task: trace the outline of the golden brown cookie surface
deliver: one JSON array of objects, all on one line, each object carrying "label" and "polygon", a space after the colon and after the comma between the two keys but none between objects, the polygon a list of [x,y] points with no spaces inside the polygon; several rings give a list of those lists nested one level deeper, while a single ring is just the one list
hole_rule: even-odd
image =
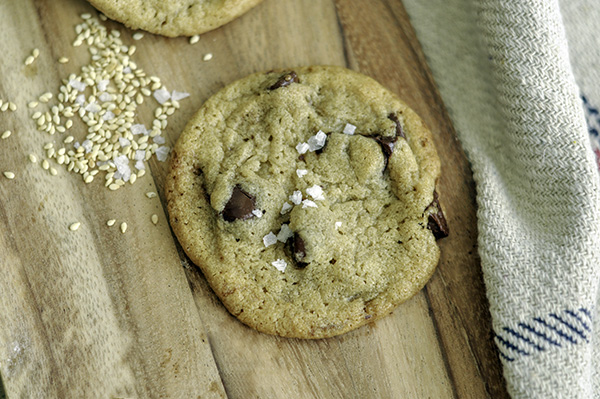
[{"label": "golden brown cookie surface", "polygon": [[202,270],[212,288],[232,314],[246,324],[260,331],[289,337],[312,338],[329,337],[346,332],[385,315],[421,289],[432,274],[439,259],[439,252],[432,229],[439,235],[441,214],[434,189],[441,168],[430,133],[417,115],[394,95],[370,78],[340,67],[303,67],[292,70],[255,74],[233,83],[209,99],[191,120],[175,146],[166,188],[171,225],[186,253]]},{"label": "golden brown cookie surface", "polygon": [[170,37],[181,36],[190,36],[203,33],[217,28],[238,17],[263,0],[87,0],[96,8],[110,18],[120,22],[133,29],[140,29],[150,32]]}]

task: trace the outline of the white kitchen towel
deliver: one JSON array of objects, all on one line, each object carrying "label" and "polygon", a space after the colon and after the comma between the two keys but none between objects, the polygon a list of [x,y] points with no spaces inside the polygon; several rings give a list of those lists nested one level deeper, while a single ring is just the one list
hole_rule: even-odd
[{"label": "white kitchen towel", "polygon": [[403,0],[461,142],[472,165],[477,190],[479,249],[497,346],[509,392],[513,398],[600,398],[600,328],[598,315],[600,272],[600,180],[593,150],[598,148],[590,138],[598,135],[600,96],[600,1],[594,0]]}]

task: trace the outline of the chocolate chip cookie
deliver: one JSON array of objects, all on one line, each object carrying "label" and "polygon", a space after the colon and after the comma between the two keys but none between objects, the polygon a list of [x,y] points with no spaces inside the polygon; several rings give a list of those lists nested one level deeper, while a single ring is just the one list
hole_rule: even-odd
[{"label": "chocolate chip cookie", "polygon": [[207,101],[190,121],[175,145],[165,189],[171,225],[183,248],[193,262],[199,266],[216,294],[231,313],[244,323],[262,332],[288,337],[322,338],[344,333],[390,313],[396,306],[418,292],[431,276],[439,260],[439,251],[436,240],[447,235],[448,230],[435,188],[440,171],[440,164],[431,135],[420,118],[393,94],[372,79],[344,68],[319,66],[254,74],[227,86]]},{"label": "chocolate chip cookie", "polygon": [[263,0],[88,0],[91,4],[110,18],[120,22],[133,29],[140,29],[150,32],[170,37],[181,36],[190,36],[203,33],[217,28],[238,17]]}]

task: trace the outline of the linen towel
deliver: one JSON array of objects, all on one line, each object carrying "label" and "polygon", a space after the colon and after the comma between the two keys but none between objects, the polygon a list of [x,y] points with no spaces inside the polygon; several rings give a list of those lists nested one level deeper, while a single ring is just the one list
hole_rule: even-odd
[{"label": "linen towel", "polygon": [[593,0],[428,0],[403,0],[461,142],[471,163],[477,190],[479,249],[497,347],[502,363],[509,393],[514,398],[600,398],[600,363],[598,314],[600,271],[600,183],[594,152],[600,154],[596,140],[600,125],[600,2]]}]

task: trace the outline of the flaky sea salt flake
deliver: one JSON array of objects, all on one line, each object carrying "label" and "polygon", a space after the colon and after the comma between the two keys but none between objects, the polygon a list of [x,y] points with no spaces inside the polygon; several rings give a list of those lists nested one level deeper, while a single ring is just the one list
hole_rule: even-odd
[{"label": "flaky sea salt flake", "polygon": [[317,185],[315,185],[311,187],[306,189],[307,194],[311,196],[313,199],[318,200],[324,200],[323,191],[321,187]]},{"label": "flaky sea salt flake", "polygon": [[161,89],[155,90],[153,94],[153,95],[157,102],[161,104],[161,105],[168,101],[171,97],[170,93],[166,90],[166,89],[162,88]]},{"label": "flaky sea salt flake", "polygon": [[87,85],[84,83],[80,81],[74,79],[69,81],[69,85],[73,88],[80,92],[82,92],[86,89]]},{"label": "flaky sea salt flake", "polygon": [[158,147],[155,152],[157,159],[161,162],[167,161],[166,160],[170,151],[170,148],[166,146],[160,146],[162,147]]},{"label": "flaky sea salt flake", "polygon": [[310,200],[306,199],[302,201],[302,209],[311,207],[316,208],[318,207],[316,203]]},{"label": "flaky sea salt flake", "polygon": [[356,127],[356,126],[349,123],[347,123],[344,128],[343,131],[343,133],[348,135],[352,135],[355,133]]},{"label": "flaky sea salt flake", "polygon": [[113,96],[109,93],[106,92],[102,92],[98,97],[99,100],[103,102],[108,102],[113,100]]},{"label": "flaky sea salt flake", "polygon": [[281,272],[284,272],[287,266],[287,262],[285,260],[281,259],[277,259],[277,260],[271,263],[275,268]]},{"label": "flaky sea salt flake", "polygon": [[277,236],[272,232],[270,232],[270,233],[263,237],[263,242],[265,247],[268,247],[277,243]]},{"label": "flaky sea salt flake", "polygon": [[323,131],[319,130],[316,135],[312,136],[308,139],[308,144],[310,152],[319,150],[323,148],[326,142],[327,138],[327,136]]},{"label": "flaky sea salt flake", "polygon": [[288,202],[284,202],[281,209],[280,214],[285,214],[289,212],[292,208],[292,204],[291,206]]},{"label": "flaky sea salt flake", "polygon": [[180,92],[176,90],[173,90],[171,94],[171,99],[174,101],[179,101],[186,98],[190,96],[190,94],[186,92]]},{"label": "flaky sea salt flake", "polygon": [[296,172],[297,176],[300,178],[304,177],[308,172],[308,170],[304,169],[297,169]]},{"label": "flaky sea salt flake", "polygon": [[94,103],[89,103],[85,108],[86,111],[92,113],[96,113],[100,111],[102,109],[97,103],[93,102]]},{"label": "flaky sea salt flake", "polygon": [[262,211],[258,209],[254,209],[253,211],[252,209],[252,214],[258,218],[261,218],[263,216],[263,212]]},{"label": "flaky sea salt flake", "polygon": [[281,227],[280,231],[277,235],[277,240],[283,243],[285,243],[289,238],[293,236],[294,232],[290,229],[288,224],[283,224]]},{"label": "flaky sea salt flake", "polygon": [[114,119],[115,117],[114,113],[111,111],[107,111],[102,117],[103,120],[105,121],[109,121]]},{"label": "flaky sea salt flake", "polygon": [[105,79],[97,83],[97,87],[100,92],[105,92],[107,89],[110,82],[109,80]]},{"label": "flaky sea salt flake", "polygon": [[296,148],[297,152],[302,155],[303,154],[304,154],[310,149],[309,144],[305,143],[301,143],[296,146]]},{"label": "flaky sea salt flake", "polygon": [[147,134],[147,130],[145,126],[142,124],[135,124],[133,125],[132,125],[130,130],[133,135],[146,134]]},{"label": "flaky sea salt flake", "polygon": [[296,205],[299,205],[302,201],[302,192],[300,191],[294,191],[292,195],[289,196],[289,200]]}]

